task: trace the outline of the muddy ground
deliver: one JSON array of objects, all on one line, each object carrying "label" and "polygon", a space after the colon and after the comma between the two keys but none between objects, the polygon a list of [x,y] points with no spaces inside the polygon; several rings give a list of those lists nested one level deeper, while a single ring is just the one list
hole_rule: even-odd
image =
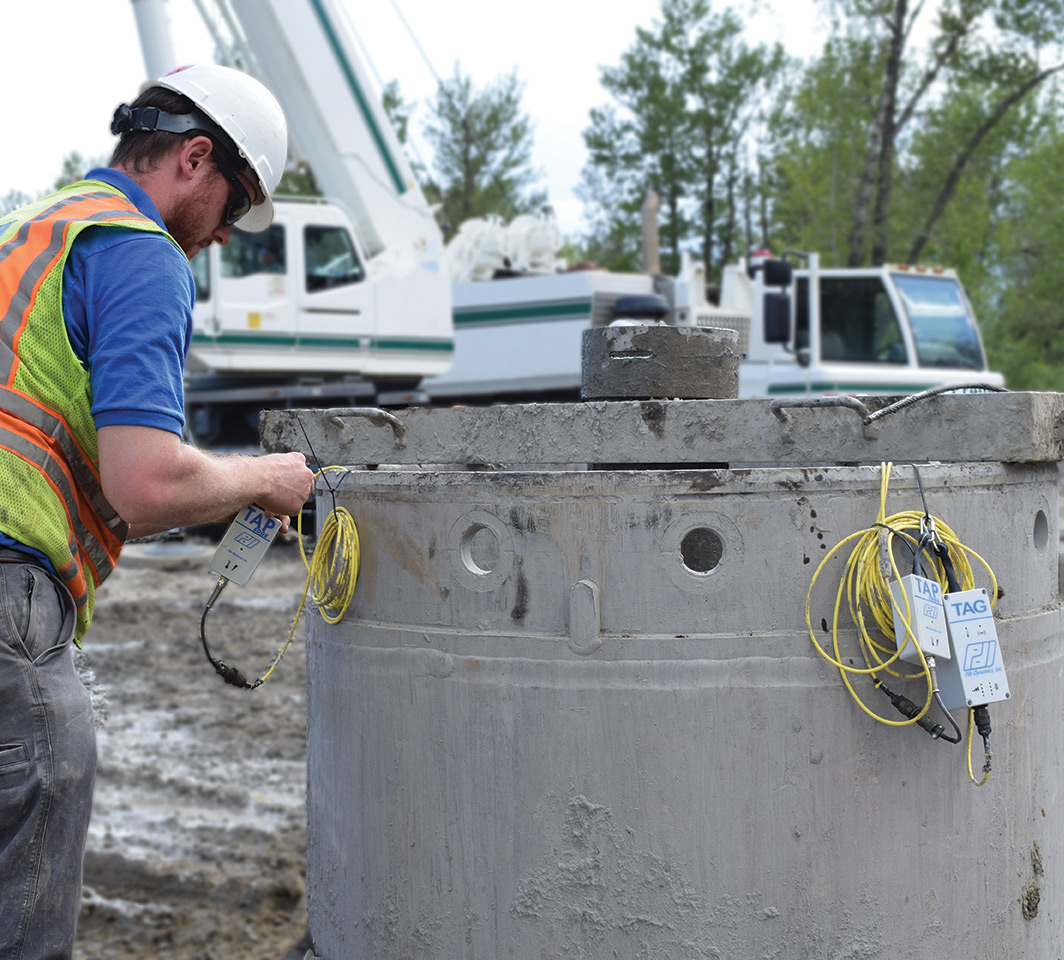
[{"label": "muddy ground", "polygon": [[[84,646],[97,686],[99,769],[85,865],[85,890],[74,960],[121,960],[150,957],[177,960],[274,960],[305,953],[305,665],[302,623],[281,665],[264,685],[251,692],[224,685],[205,658],[199,638],[199,617],[217,579],[207,571],[212,545],[203,540],[178,559],[162,553],[157,545],[130,545],[113,577],[101,588],[95,619]],[[257,678],[269,664],[289,633],[307,575],[297,545],[276,542],[247,586],[228,585],[209,615],[207,636],[215,656]]]}]

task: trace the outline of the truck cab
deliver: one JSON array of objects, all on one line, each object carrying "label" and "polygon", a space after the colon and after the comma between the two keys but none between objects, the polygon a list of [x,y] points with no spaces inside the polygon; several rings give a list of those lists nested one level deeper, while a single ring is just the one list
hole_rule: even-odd
[{"label": "truck cab", "polygon": [[434,292],[446,303],[449,299],[449,281],[441,270],[432,284],[426,284],[423,263],[405,267],[401,258],[367,258],[351,221],[339,205],[325,201],[278,198],[273,223],[264,233],[250,233],[234,228],[228,246],[213,245],[190,260],[196,285],[192,342],[186,364],[186,406],[193,434],[203,443],[217,443],[230,436],[255,437],[258,412],[265,407],[306,403],[336,405],[371,402],[379,390],[401,391],[451,366],[454,343],[449,320],[441,325],[437,311],[425,309],[425,294]]},{"label": "truck cab", "polygon": [[[974,312],[954,270],[894,265],[864,268],[820,269],[817,254],[802,255],[800,268],[780,270],[749,263],[727,269],[718,306],[694,309],[695,323],[731,327],[739,330],[745,355],[740,374],[740,396],[758,396],[795,394],[879,394],[910,393],[947,383],[975,382],[1001,387],[1002,375],[989,372]],[[734,317],[749,317],[749,324],[733,322]]]}]

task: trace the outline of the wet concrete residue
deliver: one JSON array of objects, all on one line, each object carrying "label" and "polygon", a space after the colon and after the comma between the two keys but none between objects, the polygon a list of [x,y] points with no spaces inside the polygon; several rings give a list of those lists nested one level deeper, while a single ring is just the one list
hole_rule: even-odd
[{"label": "wet concrete residue", "polygon": [[642,419],[652,433],[660,440],[665,439],[665,430],[666,410],[663,404],[657,401],[642,401],[640,405]]},{"label": "wet concrete residue", "polygon": [[666,527],[673,519],[673,510],[667,507],[659,510],[651,509],[644,514],[633,514],[627,521],[626,526],[630,529],[642,527],[648,530],[653,530]]},{"label": "wet concrete residue", "polygon": [[1031,851],[1031,864],[1034,877],[1025,884],[1021,892],[1020,900],[1022,916],[1026,920],[1032,920],[1038,916],[1041,894],[1039,879],[1045,876],[1045,868],[1039,844],[1034,840]]},{"label": "wet concrete residue", "polygon": [[727,482],[724,475],[716,472],[707,472],[701,474],[690,482],[691,491],[698,492],[708,492],[723,485]]},{"label": "wet concrete residue", "polygon": [[1039,845],[1036,840],[1033,844],[1031,854],[1032,868],[1037,878],[1045,875],[1044,865]]},{"label": "wet concrete residue", "polygon": [[516,507],[511,507],[509,514],[509,524],[513,529],[533,534],[537,532],[537,526],[535,517],[529,512]]},{"label": "wet concrete residue", "polygon": [[515,575],[516,593],[515,602],[510,614],[511,620],[518,622],[524,619],[528,611],[529,591],[529,585],[521,567],[520,562],[518,562]]},{"label": "wet concrete residue", "polygon": [[1027,920],[1033,919],[1037,917],[1041,897],[1040,886],[1036,880],[1030,880],[1024,887],[1021,894],[1021,907],[1023,918]]},{"label": "wet concrete residue", "polygon": [[518,880],[510,913],[516,920],[541,923],[563,936],[571,960],[598,960],[604,955],[603,944],[620,934],[643,946],[640,956],[702,958],[719,956],[703,907],[684,866],[639,847],[633,830],[616,823],[610,809],[579,794],[569,797],[561,816],[559,844],[539,869]]}]

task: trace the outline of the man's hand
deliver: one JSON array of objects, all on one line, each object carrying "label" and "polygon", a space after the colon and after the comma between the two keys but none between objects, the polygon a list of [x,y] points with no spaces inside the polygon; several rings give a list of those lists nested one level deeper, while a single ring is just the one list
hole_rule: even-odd
[{"label": "man's hand", "polygon": [[289,517],[298,513],[308,497],[313,486],[313,473],[307,468],[304,454],[296,452],[281,454],[270,454],[255,458],[256,462],[273,472],[273,484],[269,494],[252,501],[268,512],[281,516]]}]

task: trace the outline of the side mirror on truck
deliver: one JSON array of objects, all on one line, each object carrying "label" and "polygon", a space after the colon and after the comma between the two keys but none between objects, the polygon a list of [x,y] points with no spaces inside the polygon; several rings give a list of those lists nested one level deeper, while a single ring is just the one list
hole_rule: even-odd
[{"label": "side mirror on truck", "polygon": [[791,285],[793,274],[792,266],[789,261],[780,259],[766,259],[761,266],[763,274],[763,284],[767,287],[787,287]]}]

